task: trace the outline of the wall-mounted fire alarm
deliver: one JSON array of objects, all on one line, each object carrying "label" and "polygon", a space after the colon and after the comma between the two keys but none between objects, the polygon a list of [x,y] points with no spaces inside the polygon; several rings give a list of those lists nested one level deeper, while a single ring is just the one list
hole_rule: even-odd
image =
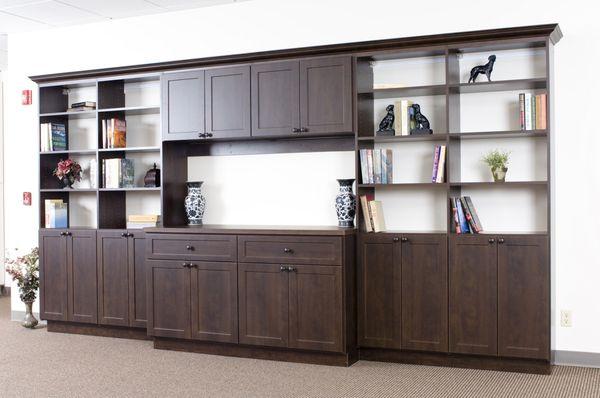
[{"label": "wall-mounted fire alarm", "polygon": [[27,206],[31,206],[32,202],[32,196],[31,192],[23,192],[23,205]]},{"label": "wall-mounted fire alarm", "polygon": [[22,105],[31,105],[32,103],[32,90],[22,90]]}]

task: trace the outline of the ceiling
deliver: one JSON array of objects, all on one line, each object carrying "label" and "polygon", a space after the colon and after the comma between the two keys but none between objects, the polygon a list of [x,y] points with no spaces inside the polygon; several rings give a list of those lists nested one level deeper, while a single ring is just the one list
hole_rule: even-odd
[{"label": "ceiling", "polygon": [[113,19],[204,7],[237,2],[246,0],[44,0],[0,0],[0,34],[24,32],[48,28],[97,22]]}]

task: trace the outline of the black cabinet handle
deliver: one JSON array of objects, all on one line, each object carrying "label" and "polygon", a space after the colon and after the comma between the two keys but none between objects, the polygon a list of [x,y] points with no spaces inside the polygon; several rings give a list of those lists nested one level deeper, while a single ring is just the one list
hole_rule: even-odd
[{"label": "black cabinet handle", "polygon": [[296,272],[297,270],[296,268],[292,266],[288,266],[288,272]]},{"label": "black cabinet handle", "polygon": [[182,267],[187,268],[188,266],[188,265],[185,261],[183,264],[182,262]]},{"label": "black cabinet handle", "polygon": [[61,231],[60,234],[60,236],[67,236],[66,233],[67,232]]},{"label": "black cabinet handle", "polygon": [[308,128],[303,128],[305,127],[301,128],[300,127],[300,132],[308,132],[309,131]]},{"label": "black cabinet handle", "polygon": [[293,253],[293,249],[289,248],[284,248],[284,252],[286,253],[290,253],[289,254]]},{"label": "black cabinet handle", "polygon": [[495,239],[493,238],[489,238],[488,241],[488,243],[493,244],[495,241]]},{"label": "black cabinet handle", "polygon": [[123,237],[128,237],[128,233],[126,232],[124,232],[120,235]]},{"label": "black cabinet handle", "polygon": [[403,242],[408,242],[408,238],[404,237],[402,237],[401,240]]},{"label": "black cabinet handle", "polygon": [[297,128],[292,128],[292,133],[300,133],[301,131],[301,129]]},{"label": "black cabinet handle", "polygon": [[190,245],[186,245],[186,250],[191,251],[195,250],[194,249],[194,247]]},{"label": "black cabinet handle", "polygon": [[72,234],[72,233],[68,231],[64,233],[67,235],[65,236],[71,236]]},{"label": "black cabinet handle", "polygon": [[130,237],[134,237],[134,234],[132,233],[127,233],[127,236]]},{"label": "black cabinet handle", "polygon": [[499,244],[503,244],[505,242],[504,238],[499,238],[498,241]]},{"label": "black cabinet handle", "polygon": [[206,136],[204,137],[212,138],[213,136],[213,134],[212,133],[208,133],[204,135]]},{"label": "black cabinet handle", "polygon": [[398,242],[400,239],[401,238],[395,237],[393,238],[393,242]]},{"label": "black cabinet handle", "polygon": [[280,266],[280,271],[282,272],[286,272],[288,271],[288,267],[283,265]]},{"label": "black cabinet handle", "polygon": [[205,133],[198,133],[199,138],[205,138]]}]

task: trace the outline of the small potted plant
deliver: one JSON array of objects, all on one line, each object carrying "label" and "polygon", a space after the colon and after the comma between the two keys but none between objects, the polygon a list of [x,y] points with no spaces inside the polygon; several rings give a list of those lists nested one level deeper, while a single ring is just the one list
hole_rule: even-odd
[{"label": "small potted plant", "polygon": [[72,188],[75,181],[81,181],[82,173],[82,169],[79,163],[71,159],[67,159],[58,162],[57,166],[53,173],[59,180],[61,180],[65,188]]},{"label": "small potted plant", "polygon": [[494,182],[505,182],[506,173],[508,169],[507,170],[507,165],[509,161],[510,152],[503,152],[496,149],[491,151],[485,156],[483,157],[482,161],[486,163],[490,167]]},{"label": "small potted plant", "polygon": [[6,270],[9,275],[16,281],[20,291],[20,298],[26,306],[26,313],[22,325],[27,328],[35,328],[38,323],[32,312],[32,306],[36,298],[37,291],[39,287],[39,251],[36,246],[28,253],[22,256],[15,255],[14,257],[8,256],[5,261],[8,266]]}]

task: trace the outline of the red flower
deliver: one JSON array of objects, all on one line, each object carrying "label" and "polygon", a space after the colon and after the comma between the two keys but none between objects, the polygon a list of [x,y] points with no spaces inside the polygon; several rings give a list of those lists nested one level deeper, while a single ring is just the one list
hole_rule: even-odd
[{"label": "red flower", "polygon": [[80,165],[75,161],[71,159],[62,160],[58,163],[56,168],[53,173],[57,178],[62,179],[70,177],[77,181],[81,180],[82,169]]}]

